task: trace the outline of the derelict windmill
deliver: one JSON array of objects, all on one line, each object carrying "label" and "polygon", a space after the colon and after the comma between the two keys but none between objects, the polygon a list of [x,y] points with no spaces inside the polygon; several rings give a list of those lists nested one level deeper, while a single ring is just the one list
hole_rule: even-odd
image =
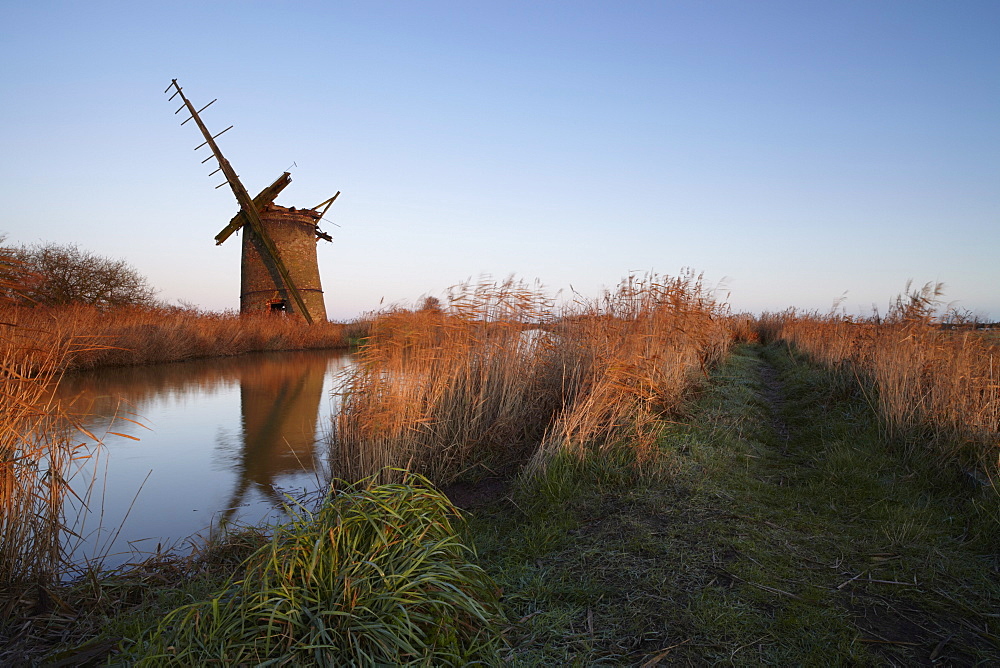
[{"label": "derelict windmill", "polygon": [[244,230],[242,250],[240,312],[288,312],[301,315],[309,323],[327,320],[317,261],[316,246],[320,238],[332,242],[332,237],[318,229],[319,222],[340,193],[311,209],[287,208],[274,204],[275,197],[292,181],[287,171],[252,199],[214,140],[234,126],[229,127],[213,136],[198,115],[216,100],[197,110],[183,93],[175,78],[165,92],[175,89],[169,100],[179,95],[184,104],[174,114],[186,109],[191,115],[181,125],[194,119],[206,140],[194,150],[209,146],[213,154],[201,162],[215,158],[220,166],[209,175],[221,171],[227,180],[216,188],[229,184],[242,209],[215,238],[217,246],[243,226]]}]

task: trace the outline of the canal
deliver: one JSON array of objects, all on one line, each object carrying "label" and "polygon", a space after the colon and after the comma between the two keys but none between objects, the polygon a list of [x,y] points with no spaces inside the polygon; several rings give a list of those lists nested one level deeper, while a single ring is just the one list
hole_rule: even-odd
[{"label": "canal", "polygon": [[320,488],[329,476],[326,438],[338,403],[337,392],[353,360],[346,351],[295,351],[135,367],[96,370],[68,375],[59,386],[59,398],[70,401],[83,426],[101,440],[100,446],[87,438],[89,457],[73,478],[72,487],[79,498],[69,498],[66,518],[77,537],[68,539],[74,562],[102,559],[108,569],[169,549],[189,549],[211,533],[235,524],[253,524],[279,517],[282,503]]}]

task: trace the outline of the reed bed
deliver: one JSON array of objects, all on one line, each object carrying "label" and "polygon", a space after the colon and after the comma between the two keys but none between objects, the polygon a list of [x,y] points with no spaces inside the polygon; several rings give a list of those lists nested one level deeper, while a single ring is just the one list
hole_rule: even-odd
[{"label": "reed bed", "polygon": [[362,478],[379,471],[406,468],[422,473],[439,484],[446,484],[474,461],[493,468],[524,456],[541,436],[547,419],[557,407],[551,368],[546,363],[551,340],[542,328],[550,324],[553,307],[541,291],[509,279],[502,283],[465,284],[453,290],[447,309],[395,310],[373,319],[369,337],[357,352],[357,365],[349,382],[335,426],[335,470],[347,478]]},{"label": "reed bed", "polygon": [[33,327],[15,317],[19,309],[10,303],[22,282],[24,271],[8,250],[0,247],[0,611],[8,613],[19,605],[27,584],[44,589],[62,572],[65,530],[64,503],[71,491],[69,482],[87,454],[82,443],[74,438],[81,428],[53,396],[52,389],[59,380],[73,355],[88,353],[92,345],[59,328],[59,322],[49,323],[47,328]]},{"label": "reed bed", "polygon": [[44,359],[44,351],[66,345],[64,340],[86,338],[93,345],[64,360],[67,369],[77,370],[105,366],[119,366],[178,361],[199,358],[228,356],[251,352],[347,347],[351,336],[363,335],[363,324],[348,325],[330,322],[308,325],[294,317],[205,312],[192,309],[123,307],[109,310],[91,306],[28,307],[0,304],[0,321],[25,331],[37,332],[36,347]]},{"label": "reed bed", "polygon": [[561,371],[561,407],[546,430],[545,437],[530,461],[529,470],[539,470],[558,453],[569,453],[581,458],[590,450],[614,446],[625,435],[641,461],[655,442],[662,416],[677,412],[690,391],[709,375],[707,370],[723,359],[734,337],[724,305],[718,303],[704,285],[702,277],[689,272],[674,278],[651,275],[642,278],[630,277],[595,301],[577,304],[562,318],[554,353]]},{"label": "reed bed", "polygon": [[[66,349],[38,348],[31,336],[13,324],[0,319],[0,588],[3,592],[0,602],[6,609],[12,597],[8,587],[30,581],[45,583],[52,578],[59,560],[59,520],[64,482],[58,473],[64,461],[73,454],[47,392],[52,377],[59,373],[67,353]],[[23,270],[8,248],[0,248],[0,307],[6,307],[10,301],[4,297],[19,286]],[[48,475],[54,465],[56,474]]]},{"label": "reed bed", "polygon": [[972,328],[954,329],[943,327],[934,312],[941,286],[929,284],[897,298],[885,317],[857,318],[841,315],[797,314],[791,311],[761,318],[762,336],[775,340],[785,340],[821,364],[857,378],[867,388],[888,435],[931,452],[943,460],[972,460],[991,478],[1000,473],[1000,340]]},{"label": "reed bed", "polygon": [[[36,348],[31,333],[0,324],[0,470],[0,583],[50,582],[57,571],[61,556],[62,503],[68,488],[68,472],[73,459],[79,455],[68,419],[51,399],[50,385],[58,376],[69,351],[66,344],[56,348]],[[29,354],[33,359],[30,364],[25,361]]]},{"label": "reed bed", "polygon": [[530,461],[532,471],[540,470],[557,453],[567,451],[582,456],[588,448],[606,446],[628,434],[632,447],[642,448],[653,441],[653,426],[663,412],[677,409],[686,393],[725,353],[731,340],[723,306],[714,301],[698,276],[689,273],[674,279],[651,276],[627,279],[600,299],[558,310],[541,289],[510,280],[458,286],[444,309],[396,310],[375,318],[347,388],[334,431],[335,469],[352,479],[390,468],[405,468],[423,473],[439,484],[446,484],[463,474],[506,472]]}]

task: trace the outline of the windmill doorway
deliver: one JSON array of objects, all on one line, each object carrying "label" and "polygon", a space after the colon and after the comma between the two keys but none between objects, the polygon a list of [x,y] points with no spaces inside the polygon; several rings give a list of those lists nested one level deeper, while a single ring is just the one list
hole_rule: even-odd
[{"label": "windmill doorway", "polygon": [[286,313],[288,309],[288,305],[286,300],[278,299],[268,301],[269,312],[273,314],[281,314]]}]

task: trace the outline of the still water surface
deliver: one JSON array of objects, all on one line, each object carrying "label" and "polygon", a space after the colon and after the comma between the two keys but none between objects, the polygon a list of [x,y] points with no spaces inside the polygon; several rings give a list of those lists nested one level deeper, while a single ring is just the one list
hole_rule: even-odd
[{"label": "still water surface", "polygon": [[74,398],[76,410],[86,414],[84,424],[104,442],[74,481],[74,490],[83,490],[92,476],[94,480],[86,510],[77,501],[68,513],[71,522],[76,515],[76,532],[82,536],[74,554],[76,561],[105,556],[105,566],[112,567],[168,547],[181,545],[186,539],[229,521],[252,523],[274,517],[286,496],[316,490],[325,478],[326,458],[325,438],[336,403],[336,393],[352,358],[344,351],[303,351],[244,355],[238,357],[85,372],[66,377],[58,390],[62,398]]}]

